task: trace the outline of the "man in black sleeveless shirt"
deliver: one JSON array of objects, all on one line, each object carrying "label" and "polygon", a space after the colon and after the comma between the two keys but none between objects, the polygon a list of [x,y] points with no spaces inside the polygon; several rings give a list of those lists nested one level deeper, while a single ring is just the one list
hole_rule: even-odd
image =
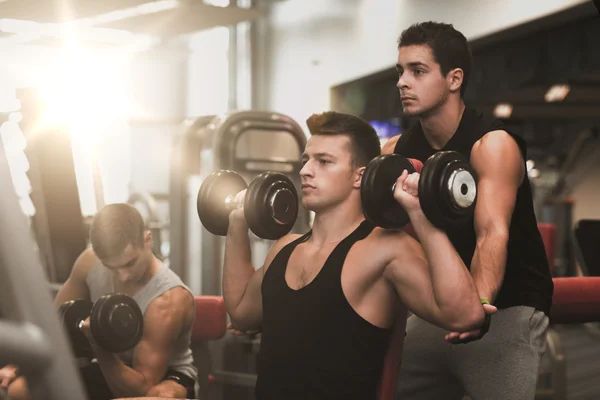
[{"label": "man in black sleeveless shirt", "polygon": [[477,330],[459,335],[439,328],[415,316],[409,318],[401,372],[398,398],[403,400],[426,399],[461,399],[466,391],[474,400],[515,399],[534,399],[540,360],[546,345],[545,339],[553,291],[553,285],[543,242],[538,229],[533,207],[531,188],[526,172],[526,143],[521,137],[503,127],[500,121],[484,115],[465,105],[463,98],[471,69],[471,55],[465,37],[448,24],[428,22],[414,25],[403,32],[399,40],[398,85],[405,115],[419,117],[420,121],[410,130],[386,143],[382,152],[393,152],[424,161],[437,151],[448,150],[458,151],[467,157],[478,174],[478,197],[473,224],[459,230],[446,233],[471,272],[480,297],[489,299],[499,310],[492,318],[489,332],[482,338]]},{"label": "man in black sleeveless shirt", "polygon": [[380,152],[380,143],[375,131],[365,120],[349,115],[330,112],[311,116],[306,122],[312,135],[302,156],[302,205],[315,213],[312,230],[303,235],[289,234],[276,241],[266,257],[264,266],[257,270],[252,266],[248,229],[242,209],[234,210],[230,215],[225,251],[223,290],[226,307],[234,326],[242,332],[262,328],[256,395],[259,400],[331,399],[375,399],[386,350],[395,320],[404,328],[408,307],[424,319],[448,329],[466,332],[483,325],[484,312],[469,273],[445,234],[432,226],[422,213],[416,193],[419,174],[404,174],[398,179],[395,196],[409,214],[416,233],[422,238],[424,252],[413,238],[401,231],[385,231],[365,221],[360,201],[360,184],[365,165]]}]

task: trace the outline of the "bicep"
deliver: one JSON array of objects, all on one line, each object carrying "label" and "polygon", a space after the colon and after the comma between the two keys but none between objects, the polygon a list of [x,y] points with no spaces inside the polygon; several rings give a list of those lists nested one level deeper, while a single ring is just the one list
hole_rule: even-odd
[{"label": "bicep", "polygon": [[249,330],[259,328],[262,321],[262,295],[261,290],[265,266],[263,266],[253,273],[246,287],[243,298],[236,310],[236,319],[239,325],[243,325],[244,330]]},{"label": "bicep", "polygon": [[507,235],[516,199],[518,189],[523,179],[528,179],[524,175],[524,164],[522,156],[517,144],[507,133],[499,131],[489,133],[474,146],[471,156],[471,163],[478,175],[477,196],[474,219],[477,236],[481,237],[493,232]]},{"label": "bicep", "polygon": [[166,299],[158,298],[156,303],[149,306],[144,317],[144,333],[134,352],[133,368],[144,375],[147,384],[153,386],[160,382],[168,367],[168,363],[176,342],[193,312],[193,297],[187,290],[179,288],[171,290],[178,290],[182,293],[168,293]]},{"label": "bicep", "polygon": [[402,257],[397,257],[388,264],[385,271],[386,277],[397,293],[400,299],[412,313],[431,323],[438,325],[443,316],[435,300],[430,271],[424,253],[416,242],[406,247],[411,247],[403,251]]},{"label": "bicep", "polygon": [[238,329],[251,330],[259,328],[262,322],[262,286],[264,275],[276,256],[282,248],[300,236],[297,234],[288,234],[275,242],[267,254],[263,266],[255,271],[252,275],[247,285],[242,299],[236,310],[236,319],[238,323]]},{"label": "bicep", "polygon": [[481,237],[493,232],[507,235],[510,226],[510,222],[515,202],[517,189],[511,184],[497,179],[489,178],[484,178],[479,181],[478,186],[477,202],[475,208],[474,223],[477,236]]}]

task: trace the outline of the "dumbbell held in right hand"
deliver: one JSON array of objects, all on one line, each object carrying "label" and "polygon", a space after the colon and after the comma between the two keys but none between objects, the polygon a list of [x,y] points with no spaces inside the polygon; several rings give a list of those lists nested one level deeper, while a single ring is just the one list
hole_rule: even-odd
[{"label": "dumbbell held in right hand", "polygon": [[378,226],[389,229],[401,229],[410,221],[408,214],[394,198],[394,192],[396,181],[403,171],[407,170],[409,174],[416,172],[420,173],[418,189],[420,206],[424,214],[433,225],[443,230],[460,228],[472,219],[477,196],[477,180],[475,172],[469,164],[467,159],[459,153],[452,151],[442,151],[431,156],[424,164],[414,159],[408,159],[398,154],[384,154],[373,159],[367,166],[364,172],[361,184],[361,196],[363,211],[365,218]]},{"label": "dumbbell held in right hand", "polygon": [[131,297],[118,293],[101,296],[95,303],[85,299],[78,299],[65,302],[59,309],[59,316],[68,334],[76,357],[91,357],[93,352],[89,343],[82,329],[83,322],[89,317],[91,332],[95,342],[105,350],[114,353],[120,353],[134,348],[139,342],[143,333],[143,315],[137,303]]},{"label": "dumbbell held in right hand", "polygon": [[[248,186],[240,175],[233,171],[223,169],[208,176],[201,185],[197,199],[197,211],[202,224],[208,231],[216,235],[226,236],[229,223],[229,214],[235,209],[243,206],[244,215],[250,229],[256,236],[264,239],[275,240],[287,234],[292,228],[297,218],[299,205],[297,192],[291,180],[283,174],[274,172],[264,172],[255,177]],[[237,194],[246,189],[243,199],[237,199]]]}]

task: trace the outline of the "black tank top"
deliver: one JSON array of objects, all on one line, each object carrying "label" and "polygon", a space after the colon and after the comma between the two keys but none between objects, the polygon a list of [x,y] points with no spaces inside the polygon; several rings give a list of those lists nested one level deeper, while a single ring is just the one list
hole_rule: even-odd
[{"label": "black tank top", "polygon": [[276,256],[264,276],[262,286],[263,326],[255,397],[259,400],[287,400],[376,399],[376,392],[392,330],[376,327],[359,316],[347,301],[341,287],[341,273],[346,256],[353,245],[368,236],[375,227],[364,220],[359,227],[337,245],[324,264],[322,269],[312,282],[298,290],[291,289],[285,280],[285,273],[289,258],[296,246],[310,238],[311,231],[284,247]]},{"label": "black tank top", "polygon": [[[534,210],[530,181],[526,177],[518,190],[510,227],[505,274],[502,286],[496,297],[495,304],[499,309],[522,305],[531,306],[548,314],[551,306],[553,290],[553,285],[543,241],[537,226],[537,222]],[[505,130],[514,138],[520,149],[525,161],[527,157],[526,143],[523,138],[504,127],[502,122],[490,116],[486,116],[472,108],[466,107],[457,131],[441,150],[452,150],[461,153],[469,159],[473,145],[486,133],[496,130]],[[409,158],[415,158],[424,161],[438,151],[433,149],[425,137],[420,122],[401,136],[396,145],[394,152]],[[466,265],[470,267],[476,244],[476,236],[473,222],[459,230],[446,232]]]}]

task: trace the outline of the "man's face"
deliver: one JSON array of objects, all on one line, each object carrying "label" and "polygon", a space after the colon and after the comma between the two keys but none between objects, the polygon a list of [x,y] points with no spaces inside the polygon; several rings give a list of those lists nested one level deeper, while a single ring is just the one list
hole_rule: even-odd
[{"label": "man's face", "polygon": [[152,241],[150,232],[146,232],[145,237],[145,243],[143,247],[136,246],[132,244],[128,244],[120,254],[113,256],[106,257],[100,260],[103,265],[109,268],[119,282],[128,285],[136,284],[143,280],[147,271],[151,265],[152,255],[151,249]]},{"label": "man's face", "polygon": [[303,166],[300,172],[302,187],[302,205],[310,211],[321,212],[345,201],[356,187],[357,170],[353,169],[351,146],[351,139],[345,135],[312,135],[308,141],[302,159]]},{"label": "man's face", "polygon": [[399,78],[397,85],[399,89],[404,111],[407,115],[414,116],[426,116],[440,107],[446,100],[449,94],[449,87],[448,80],[442,75],[440,66],[435,60],[430,47],[426,45],[410,45],[399,48],[397,67]]}]

